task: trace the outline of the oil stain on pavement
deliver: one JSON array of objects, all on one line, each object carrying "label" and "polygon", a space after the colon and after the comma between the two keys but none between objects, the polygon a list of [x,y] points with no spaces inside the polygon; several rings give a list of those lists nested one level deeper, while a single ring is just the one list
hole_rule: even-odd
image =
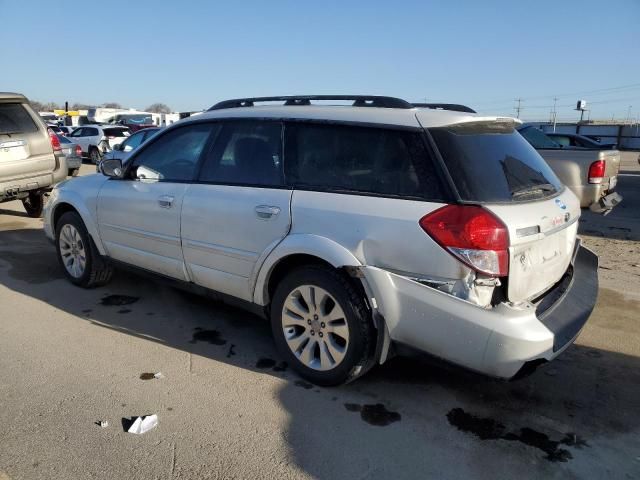
[{"label": "oil stain on pavement", "polygon": [[288,367],[288,363],[284,361],[277,363],[276,360],[269,358],[260,358],[256,363],[255,367],[262,370],[269,369],[273,370],[275,372],[283,372],[287,371]]},{"label": "oil stain on pavement", "polygon": [[130,305],[138,301],[141,298],[125,295],[114,294],[106,296],[101,299],[100,304],[104,306],[121,306]]},{"label": "oil stain on pavement", "polygon": [[216,330],[205,330],[199,327],[195,327],[193,334],[192,339],[189,343],[194,344],[198,342],[204,342],[216,345],[224,345],[228,342],[222,338],[220,332]]},{"label": "oil stain on pavement", "polygon": [[588,446],[587,442],[571,432],[560,440],[551,440],[547,435],[527,427],[519,429],[519,433],[509,432],[503,424],[493,419],[480,417],[470,414],[459,408],[454,408],[446,415],[449,423],[464,432],[471,433],[482,440],[498,440],[517,441],[540,450],[546,454],[545,459],[554,462],[566,462],[573,458],[571,452],[564,448],[560,448],[561,445],[571,446],[577,448]]},{"label": "oil stain on pavement", "polygon": [[387,409],[382,403],[363,405],[352,403],[345,403],[345,408],[351,412],[359,412],[362,420],[374,426],[387,426],[395,422],[399,422],[401,419],[400,413],[387,410]]},{"label": "oil stain on pavement", "polygon": [[154,373],[148,372],[141,373],[139,378],[142,380],[152,380],[155,378],[156,378]]}]

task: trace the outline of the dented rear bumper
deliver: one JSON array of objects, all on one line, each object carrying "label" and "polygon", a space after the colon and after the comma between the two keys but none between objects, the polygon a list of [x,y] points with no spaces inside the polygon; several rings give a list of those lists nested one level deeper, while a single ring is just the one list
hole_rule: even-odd
[{"label": "dented rear bumper", "polygon": [[518,305],[503,303],[491,308],[484,308],[410,279],[375,267],[363,267],[364,275],[378,310],[384,318],[391,340],[428,353],[478,372],[499,378],[513,378],[527,362],[552,360],[573,342],[586,322],[596,303],[598,286],[597,271],[597,256],[578,244],[572,263],[562,280],[535,303],[525,303]]}]

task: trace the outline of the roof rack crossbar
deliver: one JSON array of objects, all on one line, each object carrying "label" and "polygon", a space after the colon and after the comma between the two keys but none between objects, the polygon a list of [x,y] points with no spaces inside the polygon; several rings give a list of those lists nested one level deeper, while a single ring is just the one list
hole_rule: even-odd
[{"label": "roof rack crossbar", "polygon": [[416,107],[423,108],[443,110],[463,112],[470,113],[477,113],[476,111],[467,106],[459,104],[439,103],[413,103],[412,105]]},{"label": "roof rack crossbar", "polygon": [[302,96],[285,96],[263,97],[241,98],[222,101],[209,108],[209,111],[229,108],[252,107],[258,102],[282,102],[286,106],[300,106],[311,105],[311,101],[337,100],[338,101],[353,101],[353,106],[360,107],[371,107],[388,108],[411,109],[413,105],[402,99],[393,97],[383,96],[351,95],[306,95]]}]

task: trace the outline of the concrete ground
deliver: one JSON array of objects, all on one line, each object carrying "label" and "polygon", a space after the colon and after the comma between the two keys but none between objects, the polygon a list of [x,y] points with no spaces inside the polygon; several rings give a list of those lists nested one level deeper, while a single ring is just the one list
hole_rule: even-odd
[{"label": "concrete ground", "polygon": [[[109,286],[93,290],[78,289],[64,279],[52,247],[44,238],[40,220],[27,218],[17,202],[0,205],[0,479],[72,479],[275,478],[364,479],[383,478],[492,479],[640,479],[640,175],[635,154],[626,154],[618,189],[626,200],[607,218],[585,213],[579,227],[586,243],[601,255],[601,287],[596,310],[577,342],[552,364],[521,381],[506,383],[413,359],[396,358],[352,384],[337,388],[317,388],[299,379],[276,355],[267,323],[247,313],[189,295],[128,273],[118,273]],[[124,432],[123,424],[128,417],[156,413],[160,426],[141,437]],[[162,372],[162,379],[141,380],[154,372]],[[108,427],[100,428],[98,421],[108,421]]]}]

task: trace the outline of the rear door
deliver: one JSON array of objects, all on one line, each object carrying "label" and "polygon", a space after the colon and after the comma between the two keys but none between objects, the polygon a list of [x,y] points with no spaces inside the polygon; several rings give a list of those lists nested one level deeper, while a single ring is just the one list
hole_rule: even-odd
[{"label": "rear door", "polygon": [[0,102],[0,181],[24,178],[40,175],[51,174],[55,168],[56,164],[49,137],[43,123],[31,110],[29,106],[18,102]]},{"label": "rear door", "polygon": [[74,130],[69,136],[74,142],[81,146],[83,153],[88,153],[88,148],[90,143],[90,139],[89,135],[91,130],[95,130],[97,133],[97,129],[90,127],[81,127]]},{"label": "rear door", "polygon": [[246,300],[252,300],[251,286],[253,277],[265,257],[288,233],[291,221],[290,212],[291,191],[284,186],[282,158],[282,124],[277,121],[230,121],[220,123],[215,142],[204,159],[198,182],[190,187],[184,198],[181,225],[182,244],[186,266],[193,281],[205,287]]},{"label": "rear door", "polygon": [[529,143],[513,129],[513,123],[506,121],[479,121],[429,129],[457,188],[463,202],[480,204],[497,215],[508,229],[510,242],[509,253],[508,298],[514,302],[528,300],[542,293],[556,283],[565,273],[572,258],[577,232],[577,222],[580,215],[579,203],[574,194],[562,184],[549,166]]}]

